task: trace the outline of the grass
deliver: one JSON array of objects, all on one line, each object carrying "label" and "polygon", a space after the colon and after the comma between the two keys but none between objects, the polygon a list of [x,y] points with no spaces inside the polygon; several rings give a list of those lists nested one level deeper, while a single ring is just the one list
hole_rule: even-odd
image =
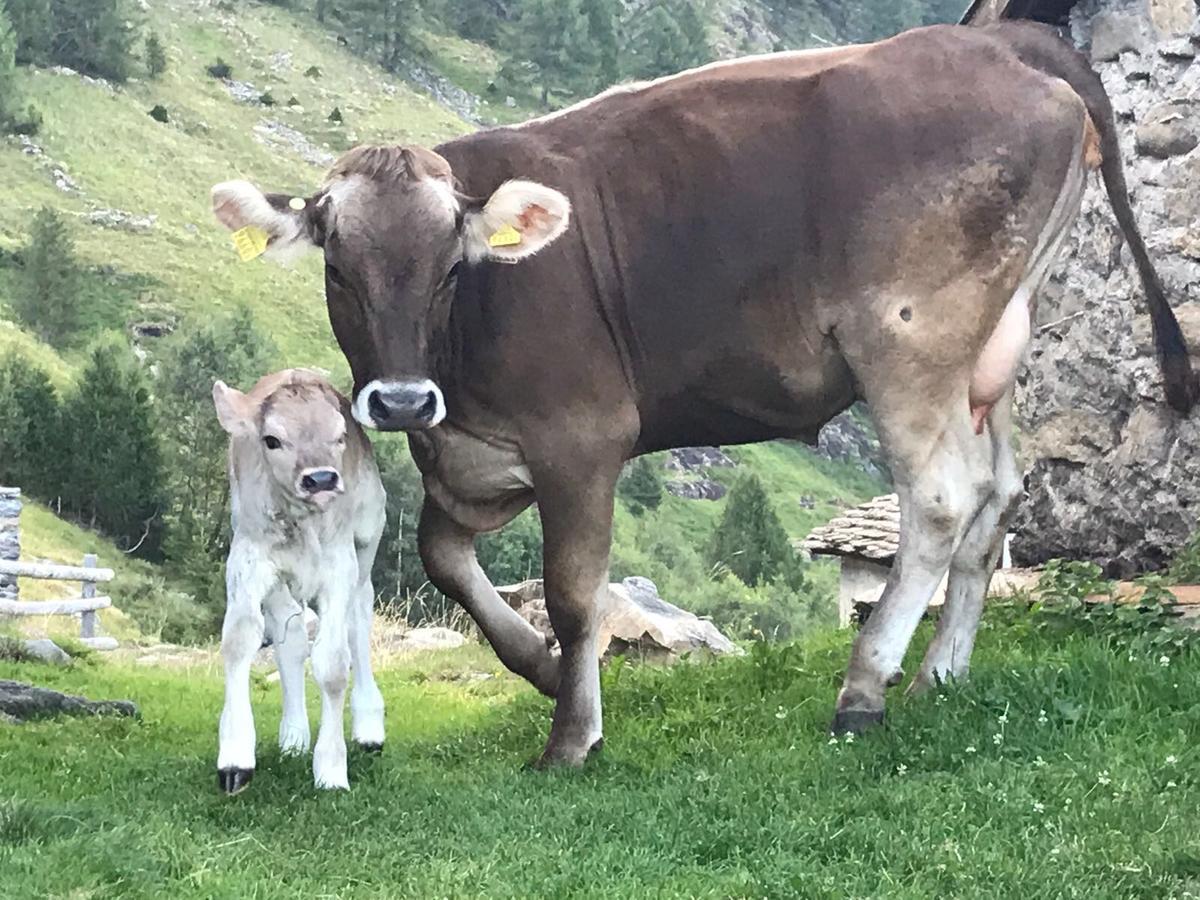
[{"label": "grass", "polygon": [[[142,705],[142,721],[67,720],[26,725],[6,732],[0,751],[0,849],[6,897],[765,897],[1187,897],[1200,892],[1200,806],[1197,787],[1200,653],[1187,647],[1167,659],[1104,636],[1048,626],[1039,616],[1000,606],[981,635],[973,681],[921,698],[893,701],[889,730],[852,742],[832,742],[824,732],[848,645],[848,632],[819,634],[799,644],[759,647],[744,658],[661,671],[619,666],[605,670],[607,748],[582,772],[535,773],[522,768],[543,740],[550,705],[511,678],[461,679],[486,663],[475,649],[393,666],[380,677],[389,704],[390,744],[382,757],[352,756],[350,794],[316,795],[306,761],[280,758],[268,748],[279,714],[277,688],[257,678],[254,689],[260,734],[260,768],[249,791],[233,799],[217,796],[212,769],[222,684],[214,669],[169,672],[99,664],[80,670],[36,670],[39,680],[98,697],[130,696]],[[30,676],[29,667],[0,662],[0,677]]]}]

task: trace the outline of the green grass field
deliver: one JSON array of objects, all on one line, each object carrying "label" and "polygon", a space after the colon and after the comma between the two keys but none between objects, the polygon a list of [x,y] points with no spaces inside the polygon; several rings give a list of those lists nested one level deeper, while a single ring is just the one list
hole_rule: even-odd
[{"label": "green grass field", "polygon": [[479,647],[393,666],[380,679],[389,704],[389,743],[382,757],[352,756],[349,794],[315,794],[306,760],[280,759],[269,747],[280,713],[276,686],[256,682],[261,764],[249,791],[232,799],[217,795],[213,764],[222,679],[214,666],[167,672],[97,661],[69,670],[0,663],[0,677],[26,678],[99,697],[132,697],[142,706],[142,721],[72,720],[0,728],[0,892],[5,898],[576,897],[811,897],[1182,898],[1200,895],[1200,687],[1198,650],[1139,650],[1011,607],[992,607],[981,638],[973,681],[914,700],[895,699],[887,732],[835,743],[824,733],[850,635],[823,633],[798,644],[759,647],[744,658],[661,671],[622,666],[605,670],[607,748],[582,772],[538,773],[524,769],[546,733],[549,703],[506,675],[481,681],[468,675],[497,669]]}]

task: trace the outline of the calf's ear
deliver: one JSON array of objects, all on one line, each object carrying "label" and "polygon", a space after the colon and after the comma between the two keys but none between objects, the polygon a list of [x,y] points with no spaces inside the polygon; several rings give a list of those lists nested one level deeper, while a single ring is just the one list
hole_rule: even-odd
[{"label": "calf's ear", "polygon": [[463,226],[466,255],[471,262],[486,259],[507,263],[517,263],[541,251],[564,233],[569,225],[571,206],[567,197],[557,190],[535,182],[520,180],[513,180],[502,184],[480,208],[466,213]]},{"label": "calf's ear", "polygon": [[[261,253],[278,261],[287,262],[314,246],[309,221],[312,205],[308,199],[281,194],[267,194],[245,180],[234,180],[215,185],[211,190],[212,207],[216,218],[231,231],[235,233],[235,242],[245,260]],[[260,242],[265,239],[265,248]]]},{"label": "calf's ear", "polygon": [[253,425],[253,404],[245,394],[227,385],[219,380],[214,383],[212,394],[218,420],[225,431],[231,435],[246,433]]}]

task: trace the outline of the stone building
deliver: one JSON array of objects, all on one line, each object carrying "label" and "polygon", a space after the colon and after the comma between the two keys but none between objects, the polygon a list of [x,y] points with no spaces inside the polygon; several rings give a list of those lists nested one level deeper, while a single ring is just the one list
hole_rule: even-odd
[{"label": "stone building", "polygon": [[[0,486],[0,561],[18,561],[20,554],[19,525],[19,517],[21,506],[20,489]],[[18,584],[16,576],[0,575],[0,600],[18,600]]]},{"label": "stone building", "polygon": [[[1012,526],[1015,563],[1036,564],[1055,557],[1095,560],[1115,577],[1161,566],[1196,528],[1200,508],[1200,410],[1183,420],[1165,405],[1140,284],[1098,177],[1088,187],[1079,220],[1052,278],[1040,296],[1030,360],[1018,378],[1017,399],[1020,453],[1025,470],[1026,497]],[[1194,0],[976,0],[966,18],[978,23],[1009,15],[1052,22],[1090,57],[1111,96],[1117,117],[1129,185],[1139,224],[1193,351],[1200,349],[1200,73],[1200,32]]]}]

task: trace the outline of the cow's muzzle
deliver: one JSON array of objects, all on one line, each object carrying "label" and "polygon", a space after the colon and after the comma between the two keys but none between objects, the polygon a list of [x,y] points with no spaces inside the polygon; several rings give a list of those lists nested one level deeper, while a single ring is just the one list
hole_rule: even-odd
[{"label": "cow's muzzle", "polygon": [[445,405],[442,393],[436,384],[427,379],[418,381],[396,382],[372,381],[358,393],[353,406],[354,416],[362,425],[384,431],[412,431],[430,428],[440,423],[445,416]]}]

